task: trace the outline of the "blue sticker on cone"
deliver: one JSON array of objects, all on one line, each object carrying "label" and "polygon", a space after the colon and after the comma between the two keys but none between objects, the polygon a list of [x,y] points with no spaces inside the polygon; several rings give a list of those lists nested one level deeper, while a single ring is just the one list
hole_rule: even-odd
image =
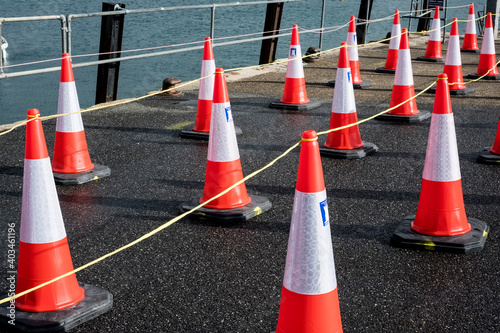
[{"label": "blue sticker on cone", "polygon": [[297,54],[297,49],[295,48],[291,48],[290,51],[290,56],[295,57]]},{"label": "blue sticker on cone", "polygon": [[327,205],[327,199],[323,200],[325,201],[320,202],[320,207],[322,218],[323,226],[327,226],[329,222],[328,210]]},{"label": "blue sticker on cone", "polygon": [[225,113],[227,122],[231,122],[233,120],[232,115],[231,108],[230,106],[225,108]]}]

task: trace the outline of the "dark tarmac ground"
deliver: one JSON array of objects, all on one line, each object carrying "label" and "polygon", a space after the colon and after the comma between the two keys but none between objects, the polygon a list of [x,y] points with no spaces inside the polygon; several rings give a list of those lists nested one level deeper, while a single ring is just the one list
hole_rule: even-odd
[{"label": "dark tarmac ground", "polygon": [[[499,236],[500,196],[500,165],[477,164],[476,158],[483,148],[493,144],[500,113],[500,81],[471,82],[476,94],[452,98],[466,211],[467,215],[487,222],[491,229],[483,252],[466,255],[395,248],[390,243],[390,237],[404,216],[415,214],[418,203],[430,120],[415,124],[397,124],[372,120],[359,126],[362,140],[378,145],[380,152],[359,160],[339,160],[322,158],[328,200],[342,323],[345,332],[500,332],[500,240]],[[72,332],[269,332],[276,330],[299,155],[298,147],[269,169],[246,182],[248,193],[268,197],[274,208],[244,223],[223,224],[187,217],[137,245],[76,274],[79,281],[109,290],[115,297],[111,311],[77,327]],[[82,114],[92,162],[109,166],[113,172],[110,177],[82,185],[70,187],[56,186],[75,268],[130,242],[177,216],[179,204],[202,196],[208,143],[178,138],[179,127],[195,120],[197,91],[185,91],[183,96],[174,98],[154,96],[140,101]],[[335,78],[337,57],[324,55],[320,61],[304,66],[308,96],[321,101],[322,106],[312,111],[293,112],[268,109],[268,104],[281,98],[285,74],[282,70],[227,83],[235,123],[244,133],[237,137],[244,175],[262,167],[300,140],[303,130],[328,130],[333,92],[325,83]],[[15,223],[18,234],[20,225],[24,145],[24,127],[0,137],[0,214],[4,228],[0,228],[0,239],[7,240],[7,223]],[[384,65],[388,45],[382,45],[359,49],[362,79],[374,82],[374,87],[355,93],[359,120],[388,108],[394,75],[375,73],[375,69]],[[444,64],[413,61],[416,93],[433,83]],[[0,289],[7,290],[7,241],[0,241],[1,260]],[[462,53],[464,75],[475,72],[480,54]],[[55,120],[43,122],[49,152],[52,156]],[[419,109],[432,111],[434,95],[426,93],[416,99]],[[412,58],[423,55],[426,47],[421,38],[412,38]],[[326,141],[326,136],[320,136],[320,145]]]}]

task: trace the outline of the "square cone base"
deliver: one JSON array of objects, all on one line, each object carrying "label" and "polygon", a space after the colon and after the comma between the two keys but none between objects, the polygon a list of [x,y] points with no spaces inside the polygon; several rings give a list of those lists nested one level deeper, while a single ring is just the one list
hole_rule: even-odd
[{"label": "square cone base", "polygon": [[[359,83],[353,83],[353,88],[356,89],[364,89],[372,86],[374,84],[370,81],[366,81],[366,80]],[[333,81],[328,81],[327,84],[328,86],[335,87],[335,80],[331,80]]]},{"label": "square cone base", "polygon": [[[450,95],[459,96],[468,95],[466,94],[474,93],[475,91],[475,89],[470,87],[465,87],[467,88],[459,90],[455,90],[449,89]],[[433,94],[435,94],[437,89],[436,87],[433,87],[426,91]]]},{"label": "square cone base", "polygon": [[[251,195],[249,195],[251,199],[251,203],[245,206],[231,209],[217,209],[202,207],[191,214],[213,221],[222,222],[232,222],[230,223],[244,222],[272,208],[272,204],[266,197]],[[179,207],[180,212],[183,213],[188,211],[199,205],[199,199],[195,199],[190,202],[182,203]]]},{"label": "square cone base", "polygon": [[363,142],[364,146],[356,149],[341,150],[329,148],[323,147],[325,146],[320,147],[320,155],[323,156],[339,159],[359,159],[374,153],[380,149],[374,144],[369,142]]},{"label": "square cone base", "polygon": [[491,148],[485,148],[483,152],[479,154],[479,156],[477,158],[477,162],[485,164],[500,164],[500,155],[492,153],[490,151]]},{"label": "square cone base", "polygon": [[0,327],[2,332],[67,332],[73,328],[102,314],[110,310],[113,304],[113,295],[109,292],[103,289],[87,284],[79,284],[85,290],[85,298],[75,305],[58,311],[40,312],[25,312],[15,308],[15,325],[10,324],[9,309],[5,306],[0,307]]},{"label": "square cone base", "polygon": [[498,75],[487,75],[483,77],[482,76],[475,73],[472,73],[467,76],[468,78],[477,79],[477,78],[482,77],[481,79],[488,80],[500,80],[500,74]]},{"label": "square cone base", "polygon": [[461,52],[472,53],[480,54],[480,49],[473,50],[467,49],[468,50],[464,49],[461,49]]},{"label": "square cone base", "polygon": [[320,106],[321,104],[320,102],[316,100],[310,99],[310,103],[300,104],[290,104],[278,102],[272,102],[269,104],[269,108],[282,109],[287,110],[298,111],[302,111],[311,110]]},{"label": "square cone base", "polygon": [[419,56],[421,57],[417,57],[416,60],[423,61],[431,62],[435,62],[444,63],[445,61],[445,59],[443,58],[430,58],[423,56]]},{"label": "square cone base", "polygon": [[421,250],[453,252],[458,253],[469,253],[481,251],[484,247],[489,230],[489,226],[484,222],[474,218],[467,218],[468,223],[471,225],[471,231],[462,235],[452,236],[432,236],[418,233],[411,229],[411,224],[416,216],[406,216],[391,237],[391,243],[396,246],[408,248],[412,248]]},{"label": "square cone base", "polygon": [[386,113],[376,117],[375,119],[378,120],[386,121],[399,122],[410,123],[421,122],[431,117],[431,113],[428,111],[419,111],[419,113],[415,115],[394,115]]},{"label": "square cone base", "polygon": [[[208,141],[209,139],[209,132],[202,132],[190,130],[181,130],[179,133],[179,137],[187,139],[201,140]],[[240,135],[242,134],[242,130],[238,126],[234,126],[235,132],[236,135]]]},{"label": "square cone base", "polygon": [[59,185],[77,185],[86,183],[91,181],[110,176],[112,171],[106,166],[94,163],[94,168],[88,171],[79,173],[53,173],[54,177],[55,183]]},{"label": "square cone base", "polygon": [[376,72],[380,73],[384,73],[395,74],[395,69],[387,69],[383,67],[380,67],[376,69]]}]

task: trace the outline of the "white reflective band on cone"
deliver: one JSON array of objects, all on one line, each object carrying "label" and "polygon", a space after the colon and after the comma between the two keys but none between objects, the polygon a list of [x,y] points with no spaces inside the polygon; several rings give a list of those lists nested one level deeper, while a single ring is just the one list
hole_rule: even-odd
[{"label": "white reflective band on cone", "polygon": [[211,161],[216,162],[226,162],[240,159],[236,138],[230,103],[226,103],[213,103],[212,110],[207,158]]},{"label": "white reflective band on cone", "polygon": [[[75,82],[74,81],[70,82],[60,82],[59,94],[58,101],[58,114],[71,113],[80,111],[80,109],[76,87]],[[80,113],[75,113],[77,114],[73,114],[57,118],[56,125],[56,132],[79,132],[84,130],[82,119]]]},{"label": "white reflective band on cone", "polygon": [[426,154],[425,163],[423,174],[423,178],[430,181],[437,181],[446,182],[460,180],[461,178],[456,137],[453,113],[448,114],[432,114]]},{"label": "white reflective band on cone", "polygon": [[495,44],[493,36],[493,29],[491,28],[485,28],[484,31],[482,45],[481,50],[481,54],[491,54],[491,55],[495,54]]},{"label": "white reflective band on cone", "polygon": [[359,60],[358,55],[357,42],[356,38],[356,33],[354,32],[348,32],[347,39],[347,44],[349,47],[347,48],[348,52],[349,61],[357,61]]},{"label": "white reflective band on cone", "polygon": [[216,68],[214,60],[202,60],[201,77],[207,77],[200,80],[199,91],[198,99],[205,100],[212,100],[213,98],[214,81],[215,77],[214,73]]},{"label": "white reflective band on cone", "polygon": [[[321,205],[326,199],[326,191],[315,193],[304,193],[296,190],[295,193],[291,227],[289,239],[283,285],[287,289],[296,293],[309,295],[324,294],[332,291],[337,287],[331,238],[330,227],[329,222],[324,225]],[[325,204],[326,216],[326,221],[329,221],[328,210]]]},{"label": "white reflective band on cone", "polygon": [[346,68],[338,68],[337,70],[333,100],[331,113],[352,113],[356,112],[356,110],[352,80],[351,70]]},{"label": "white reflective band on cone", "polygon": [[391,33],[391,37],[396,36],[398,36],[391,39],[390,40],[389,49],[399,49],[399,47],[401,36],[401,26],[400,24],[394,25],[394,23],[392,29]]},{"label": "white reflective band on cone", "polygon": [[300,45],[291,45],[289,51],[289,55],[288,59],[294,59],[296,60],[292,60],[287,63],[287,67],[286,78],[304,78],[304,75],[301,54],[301,49]]},{"label": "white reflective band on cone", "polygon": [[441,37],[440,20],[438,19],[433,19],[431,30],[429,38],[429,41],[441,41]]},{"label": "white reflective band on cone", "polygon": [[459,66],[463,63],[461,63],[460,45],[459,36],[457,35],[450,35],[449,38],[448,47],[446,55],[445,63],[446,65]]},{"label": "white reflective band on cone", "polygon": [[414,84],[411,63],[411,55],[409,49],[400,49],[398,53],[398,59],[395,72],[394,85],[409,86],[413,86]]},{"label": "white reflective band on cone", "polygon": [[48,243],[57,241],[66,237],[66,233],[60,208],[51,166],[49,157],[42,159],[25,159],[23,185],[22,206],[20,236],[20,241],[33,244]]},{"label": "white reflective band on cone", "polygon": [[471,14],[469,14],[468,17],[468,22],[467,22],[465,34],[476,34],[476,30],[475,15]]}]

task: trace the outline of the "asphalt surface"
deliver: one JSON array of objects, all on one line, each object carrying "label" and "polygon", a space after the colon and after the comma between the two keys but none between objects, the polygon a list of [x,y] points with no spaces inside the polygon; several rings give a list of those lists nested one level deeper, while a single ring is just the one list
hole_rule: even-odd
[{"label": "asphalt surface", "polygon": [[[500,112],[500,82],[483,81],[471,84],[478,92],[465,97],[452,97],[465,204],[467,215],[487,222],[491,229],[484,251],[468,255],[410,250],[391,247],[390,237],[404,216],[416,213],[430,121],[414,124],[395,124],[373,120],[359,126],[362,140],[378,145],[380,152],[359,160],[339,160],[322,158],[328,200],[342,323],[345,332],[500,332],[500,242],[498,230],[500,211],[500,166],[478,164],[475,159],[482,148],[493,145]],[[79,281],[109,290],[114,296],[114,305],[111,311],[77,327],[72,332],[272,332],[277,323],[298,162],[299,148],[295,150],[272,167],[246,182],[248,193],[268,197],[274,208],[244,223],[225,224],[203,221],[193,217],[185,218],[145,241],[77,274]],[[158,96],[82,115],[92,161],[109,166],[112,172],[110,177],[79,186],[57,188],[74,265],[78,267],[132,241],[178,215],[178,204],[200,197],[203,189],[208,143],[178,138],[180,124],[195,120],[197,91],[185,91],[183,96],[174,98]],[[237,137],[244,175],[262,167],[299,140],[303,131],[313,129],[320,131],[328,129],[333,92],[325,83],[335,78],[336,56],[325,56],[318,62],[304,66],[308,95],[323,102],[321,107],[312,111],[292,112],[270,109],[266,106],[282,96],[284,69],[234,82],[238,74],[228,75],[228,89],[235,123],[244,133]],[[7,240],[7,223],[15,223],[17,232],[20,225],[24,147],[24,127],[0,137],[0,216],[5,227],[0,229],[0,238]],[[385,109],[389,105],[393,75],[374,73],[375,68],[384,66],[387,44],[373,48],[360,48],[361,76],[374,82],[373,88],[355,92],[359,118],[363,119]],[[434,81],[444,65],[413,61],[416,92]],[[2,290],[7,290],[7,243],[2,241],[0,278]],[[479,54],[462,54],[464,74],[475,72]],[[55,120],[43,123],[50,156],[53,148]],[[432,110],[434,96],[427,93],[416,100],[420,110]],[[420,38],[412,41],[412,59],[424,54],[425,46]]]}]

